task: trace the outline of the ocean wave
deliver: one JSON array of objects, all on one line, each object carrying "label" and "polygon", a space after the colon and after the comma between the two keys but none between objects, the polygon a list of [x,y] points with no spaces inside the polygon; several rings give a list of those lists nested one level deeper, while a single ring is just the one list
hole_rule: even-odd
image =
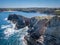
[{"label": "ocean wave", "polygon": [[[25,35],[27,35],[28,33],[27,34],[28,26],[25,27],[18,30],[15,29],[15,26],[16,24],[13,24],[12,22],[10,22],[11,24],[8,25],[3,25],[0,27],[3,29],[5,28],[4,32],[3,32],[5,36],[4,36],[4,39],[6,39],[8,44],[8,39],[11,44],[14,44],[14,43],[11,43],[12,41],[11,40],[14,40],[16,42],[16,41],[21,45],[27,45],[25,44],[25,39],[24,38]],[[16,39],[18,39],[16,40]],[[17,40],[19,40],[17,41]],[[18,41],[19,41],[19,42]]]}]

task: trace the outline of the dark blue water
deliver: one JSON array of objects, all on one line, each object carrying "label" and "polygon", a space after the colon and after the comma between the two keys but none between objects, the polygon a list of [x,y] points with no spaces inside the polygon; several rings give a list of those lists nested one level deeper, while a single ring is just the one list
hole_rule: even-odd
[{"label": "dark blue water", "polygon": [[[13,24],[9,22],[8,23],[7,17],[8,19],[9,14],[15,14],[20,15],[31,18],[31,17],[36,16],[46,16],[48,15],[37,13],[32,13],[20,12],[0,12],[0,45],[23,45],[23,40],[21,39],[23,39],[22,35],[23,37],[26,33],[26,31],[23,31],[23,30],[27,30],[27,28],[23,29],[20,29],[20,31],[15,31],[14,28],[14,24]],[[22,30],[23,32],[22,34]],[[24,45],[25,45],[25,44],[24,43]]]}]

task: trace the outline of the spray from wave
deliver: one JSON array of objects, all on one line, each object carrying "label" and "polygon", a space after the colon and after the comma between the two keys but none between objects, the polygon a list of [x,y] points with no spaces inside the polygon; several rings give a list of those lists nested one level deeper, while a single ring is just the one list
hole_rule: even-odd
[{"label": "spray from wave", "polygon": [[27,32],[28,28],[27,26],[18,30],[15,29],[15,25],[17,24],[13,24],[11,21],[10,23],[12,24],[8,25],[5,25],[4,27],[4,25],[0,28],[5,28],[4,33],[5,36],[4,37],[5,40],[7,40],[7,43],[14,45],[25,45],[24,40],[24,36],[28,34]]}]

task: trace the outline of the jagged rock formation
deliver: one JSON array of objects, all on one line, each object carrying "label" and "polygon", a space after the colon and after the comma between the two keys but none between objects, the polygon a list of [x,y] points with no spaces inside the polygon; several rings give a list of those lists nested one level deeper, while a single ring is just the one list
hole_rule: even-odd
[{"label": "jagged rock formation", "polygon": [[[36,40],[38,40],[40,38],[41,35],[44,35],[46,28],[45,28],[47,26],[47,22],[48,20],[47,19],[42,19],[40,17],[33,17],[29,19],[29,18],[25,18],[25,17],[19,15],[16,15],[17,14],[9,15],[8,20],[12,21],[13,23],[16,23],[16,27],[19,29],[25,27],[25,26],[28,26],[29,30],[28,30],[28,33],[29,33],[30,37],[26,38],[27,42],[29,41],[28,45],[31,45],[32,44],[32,45],[38,45],[38,43],[42,44],[40,42],[37,43],[37,41]],[[34,43],[32,44],[32,42],[31,42],[33,40]],[[28,40],[28,38],[30,39],[30,40]],[[36,42],[36,44],[34,44]],[[31,39],[33,39],[31,40]],[[21,27],[22,26],[22,27]],[[31,40],[31,41],[30,40]],[[34,41],[35,40],[35,41]]]},{"label": "jagged rock formation", "polygon": [[[28,32],[30,36],[31,37],[26,36],[25,40],[26,39],[28,43],[28,45],[43,45],[43,40],[45,39],[41,39],[44,38],[44,34],[47,26],[47,21],[49,20],[45,19],[41,19],[43,20],[39,20],[34,23],[36,24],[32,23],[35,25],[31,26],[31,28],[28,28],[31,30],[28,30]],[[42,38],[41,37],[42,35]],[[37,41],[38,40],[40,41]]]},{"label": "jagged rock formation", "polygon": [[[44,45],[42,44],[49,45],[60,45],[60,17],[59,16],[55,16],[49,19],[47,18],[43,19],[38,16],[38,17],[27,18],[19,15],[13,14],[15,15],[9,15],[8,20],[13,21],[11,22],[16,23],[16,25],[17,29],[24,28],[22,27],[28,26],[29,30],[28,29],[28,34],[29,35],[25,36],[25,40],[26,40],[28,45]],[[41,37],[42,37],[42,38],[41,39]]]}]

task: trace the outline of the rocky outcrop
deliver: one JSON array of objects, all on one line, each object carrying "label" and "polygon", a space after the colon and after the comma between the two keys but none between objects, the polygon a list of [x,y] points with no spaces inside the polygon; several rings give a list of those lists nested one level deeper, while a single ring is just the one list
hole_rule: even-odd
[{"label": "rocky outcrop", "polygon": [[11,22],[16,24],[16,25],[15,29],[19,29],[24,27],[28,25],[29,23],[29,21],[30,19],[23,16],[14,14],[10,14],[8,18],[8,20],[12,21]]},{"label": "rocky outcrop", "polygon": [[[27,41],[27,45],[60,45],[60,17],[59,16],[55,16],[49,19],[45,19],[47,18],[43,19],[38,16],[38,17],[27,18],[20,15],[13,14],[15,15],[9,15],[8,20],[13,21],[11,22],[16,23],[16,28],[18,29],[22,28],[26,26],[28,26],[29,30],[28,28],[28,34],[29,35],[25,36],[25,40]],[[41,39],[41,37],[42,37],[42,38]]]},{"label": "rocky outcrop", "polygon": [[[36,23],[38,19],[37,19],[34,17],[34,18],[31,18],[31,20],[32,20],[33,24],[32,24],[32,27],[34,28],[29,30],[30,31],[30,37],[34,38],[32,40],[31,41],[29,39],[30,43],[29,44],[31,45],[30,43],[31,43],[32,40],[34,40],[35,39],[36,42],[35,43],[36,43],[36,45],[38,45],[36,40],[39,40],[39,39],[41,40],[40,38],[43,33],[43,39],[45,40],[41,43],[41,41],[38,41],[40,43],[40,45],[46,44],[45,45],[60,45],[60,17],[59,16],[54,16],[54,17],[52,17],[51,19],[48,20],[47,19],[42,19],[38,21],[38,23]],[[34,31],[36,31],[35,33],[33,33]],[[47,23],[45,23],[46,21],[47,20]],[[32,32],[33,34],[31,35]],[[39,33],[39,31],[41,32]],[[44,25],[44,24],[46,24]],[[35,25],[33,26],[33,25]],[[38,29],[38,28],[40,28]],[[46,28],[48,28],[46,29]],[[28,40],[28,38],[27,39]],[[31,25],[31,24],[30,24]],[[46,26],[47,26],[47,27]],[[37,30],[37,31],[36,31]],[[30,38],[29,38],[30,39]],[[44,42],[44,43],[43,43]],[[42,44],[43,43],[43,44]],[[35,44],[34,45],[35,45]]]},{"label": "rocky outcrop", "polygon": [[[42,19],[40,17],[33,17],[29,19],[29,18],[23,17],[24,16],[16,15],[17,14],[9,15],[8,20],[12,21],[13,23],[16,23],[16,28],[20,29],[21,28],[25,27],[25,26],[28,26],[29,30],[28,30],[28,33],[30,37],[28,37],[28,35],[27,36],[28,38],[26,38],[27,42],[29,42],[28,45],[31,45],[33,43],[33,45],[38,45],[38,44],[41,44],[40,42],[37,43],[37,41],[36,40],[38,40],[40,38],[41,35],[44,35],[46,28],[45,28],[48,20],[47,19]],[[30,40],[27,39],[29,38]],[[34,44],[36,42],[36,44]],[[33,41],[33,42],[30,41]],[[33,42],[34,42],[34,43]]]}]

